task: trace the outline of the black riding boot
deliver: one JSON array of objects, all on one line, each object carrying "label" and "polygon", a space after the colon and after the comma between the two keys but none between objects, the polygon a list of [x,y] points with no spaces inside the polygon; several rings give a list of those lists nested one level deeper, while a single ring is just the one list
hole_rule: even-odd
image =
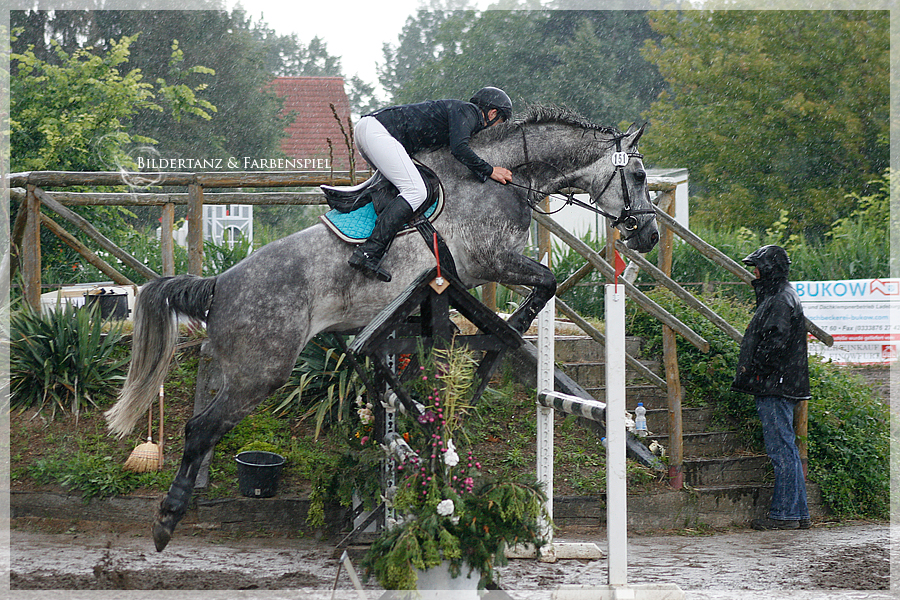
[{"label": "black riding boot", "polygon": [[391,281],[391,275],[380,266],[382,260],[394,237],[413,215],[414,211],[402,196],[398,196],[390,202],[378,216],[373,231],[367,240],[357,247],[348,262],[351,266],[363,272],[367,277],[376,278],[385,282]]}]

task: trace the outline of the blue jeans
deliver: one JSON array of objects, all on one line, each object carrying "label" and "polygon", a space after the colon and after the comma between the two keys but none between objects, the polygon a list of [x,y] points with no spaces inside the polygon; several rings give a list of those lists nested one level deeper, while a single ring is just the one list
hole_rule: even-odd
[{"label": "blue jeans", "polygon": [[793,418],[796,401],[776,396],[756,396],[757,411],[762,423],[763,434],[766,451],[774,467],[775,483],[770,507],[769,518],[776,520],[797,520],[809,518],[805,480],[798,449],[796,445]]}]

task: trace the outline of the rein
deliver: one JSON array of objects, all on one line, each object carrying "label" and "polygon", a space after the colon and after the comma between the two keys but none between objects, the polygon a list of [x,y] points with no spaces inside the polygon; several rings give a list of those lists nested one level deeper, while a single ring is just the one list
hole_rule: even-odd
[{"label": "rein", "polygon": [[[622,225],[624,229],[630,232],[636,232],[639,226],[636,215],[647,214],[656,214],[653,209],[632,210],[631,205],[631,200],[626,181],[624,169],[633,157],[642,159],[643,155],[638,152],[623,152],[621,148],[621,141],[625,136],[621,135],[614,138],[616,146],[616,152],[612,155],[613,173],[599,194],[603,195],[612,183],[618,172],[620,180],[624,205],[621,214],[617,216],[613,215],[594,205],[583,202],[574,198],[574,192],[567,194],[549,193],[526,186],[510,182],[506,184],[525,190],[529,192],[526,201],[532,209],[541,214],[550,215],[560,211],[564,206],[552,212],[544,212],[537,208],[537,203],[530,200],[531,194],[542,197],[555,196],[563,196],[567,205],[574,204],[603,216],[611,220],[611,227]],[[531,164],[544,164],[562,174],[564,179],[568,179],[558,167],[544,161],[531,161],[529,157],[527,139],[524,126],[522,130],[523,147],[525,162],[513,168],[515,170]]]}]

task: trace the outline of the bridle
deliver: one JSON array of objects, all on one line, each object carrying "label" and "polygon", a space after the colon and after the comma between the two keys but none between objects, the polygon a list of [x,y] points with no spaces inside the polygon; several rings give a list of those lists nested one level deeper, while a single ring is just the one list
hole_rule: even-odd
[{"label": "bridle", "polygon": [[[621,186],[624,205],[620,215],[615,216],[592,204],[586,203],[574,198],[574,193],[564,194],[551,194],[536,190],[530,186],[524,186],[510,182],[508,184],[528,191],[529,204],[533,210],[538,210],[535,203],[530,201],[531,196],[542,197],[556,195],[564,195],[566,205],[575,204],[610,219],[610,226],[615,228],[621,225],[623,230],[630,233],[623,236],[623,240],[628,240],[636,234],[640,225],[636,215],[649,214],[655,214],[655,209],[633,209],[625,175],[625,168],[632,158],[642,159],[643,155],[638,152],[622,152],[621,144],[624,134],[614,138],[616,150],[611,157],[614,170],[597,197],[601,197],[612,183],[618,173]],[[529,160],[527,140],[524,127],[521,127],[525,162],[512,170],[529,165],[538,164],[546,165],[562,174],[560,169],[551,164],[544,161],[533,161]]]}]

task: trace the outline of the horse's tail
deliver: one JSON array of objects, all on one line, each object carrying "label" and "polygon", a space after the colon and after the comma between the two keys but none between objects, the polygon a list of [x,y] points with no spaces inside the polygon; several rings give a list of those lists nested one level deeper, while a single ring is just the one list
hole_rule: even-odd
[{"label": "horse's tail", "polygon": [[202,278],[191,274],[152,280],[141,288],[136,298],[132,344],[132,358],[125,383],[114,406],[105,413],[109,432],[121,439],[131,432],[139,418],[147,412],[167,374],[177,339],[177,316],[184,316],[204,321],[212,301],[216,278]]}]

